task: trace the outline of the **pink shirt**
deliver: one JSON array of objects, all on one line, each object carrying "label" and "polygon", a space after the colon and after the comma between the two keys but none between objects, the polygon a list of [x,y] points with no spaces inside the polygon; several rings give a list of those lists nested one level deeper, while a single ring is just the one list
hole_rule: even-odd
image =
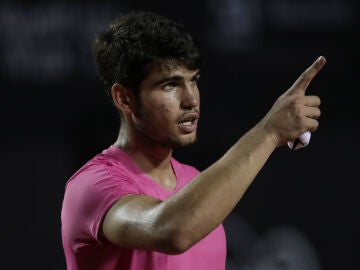
[{"label": "pink shirt", "polygon": [[101,237],[100,228],[102,220],[107,211],[115,201],[125,194],[140,194],[150,196],[164,201],[200,173],[195,168],[181,163],[172,158],[171,163],[177,179],[177,184],[175,189],[171,191],[164,188],[140,170],[127,154],[115,146],[111,146],[89,161],[70,178],[66,185],[61,215],[62,227],[62,238],[67,266],[67,270],[113,270],[117,269],[128,270],[225,270],[226,242],[223,226],[219,226],[206,237],[185,252],[179,255],[169,255],[162,253],[144,250],[132,250],[120,248]]}]

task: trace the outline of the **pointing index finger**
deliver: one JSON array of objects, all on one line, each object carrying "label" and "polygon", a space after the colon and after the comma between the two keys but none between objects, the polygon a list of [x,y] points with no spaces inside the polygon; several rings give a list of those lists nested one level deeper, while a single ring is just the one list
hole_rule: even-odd
[{"label": "pointing index finger", "polygon": [[303,72],[295,82],[290,89],[291,93],[292,92],[306,93],[305,92],[308,86],[312,80],[322,68],[325,65],[326,61],[325,56],[321,56],[317,58],[317,59],[314,63]]}]

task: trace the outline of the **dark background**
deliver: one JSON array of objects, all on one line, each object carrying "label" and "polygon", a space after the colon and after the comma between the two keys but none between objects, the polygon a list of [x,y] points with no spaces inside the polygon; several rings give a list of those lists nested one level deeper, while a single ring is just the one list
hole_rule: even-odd
[{"label": "dark background", "polygon": [[305,233],[315,248],[323,269],[359,269],[359,263],[355,256],[359,253],[356,221],[359,211],[357,193],[358,171],[359,105],[356,94],[359,89],[359,16],[358,1],[304,1],[267,0],[135,1],[89,1],[1,1],[0,6],[0,104],[2,146],[1,150],[2,180],[2,210],[1,233],[4,269],[65,269],[65,262],[61,244],[60,213],[65,182],[84,162],[114,142],[118,129],[118,118],[102,89],[102,85],[97,75],[91,48],[94,35],[118,15],[133,9],[152,10],[184,23],[197,38],[205,55],[200,84],[202,108],[198,140],[195,145],[177,151],[173,154],[181,161],[192,164],[202,170],[218,159],[238,138],[264,116],[277,97],[289,87],[303,70],[320,55],[327,57],[327,64],[310,85],[308,92],[322,98],[320,128],[313,135],[309,146],[299,151],[291,151],[285,146],[275,151],[232,214],[241,216],[260,233],[280,224],[290,224]]}]

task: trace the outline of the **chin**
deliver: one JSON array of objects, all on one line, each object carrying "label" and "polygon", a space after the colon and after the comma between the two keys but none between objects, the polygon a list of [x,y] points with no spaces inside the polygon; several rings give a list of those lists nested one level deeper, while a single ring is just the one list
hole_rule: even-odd
[{"label": "chin", "polygon": [[196,133],[194,134],[189,134],[193,136],[191,136],[187,135],[186,137],[181,137],[174,140],[172,140],[171,144],[172,148],[178,148],[183,147],[194,144],[196,141],[197,140]]}]

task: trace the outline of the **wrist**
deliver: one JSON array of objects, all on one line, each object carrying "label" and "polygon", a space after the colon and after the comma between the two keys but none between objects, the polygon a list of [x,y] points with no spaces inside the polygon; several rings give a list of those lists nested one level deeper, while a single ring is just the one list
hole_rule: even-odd
[{"label": "wrist", "polygon": [[258,135],[265,144],[267,144],[274,149],[281,145],[281,141],[279,135],[274,132],[270,129],[261,121],[253,128],[254,132]]}]

